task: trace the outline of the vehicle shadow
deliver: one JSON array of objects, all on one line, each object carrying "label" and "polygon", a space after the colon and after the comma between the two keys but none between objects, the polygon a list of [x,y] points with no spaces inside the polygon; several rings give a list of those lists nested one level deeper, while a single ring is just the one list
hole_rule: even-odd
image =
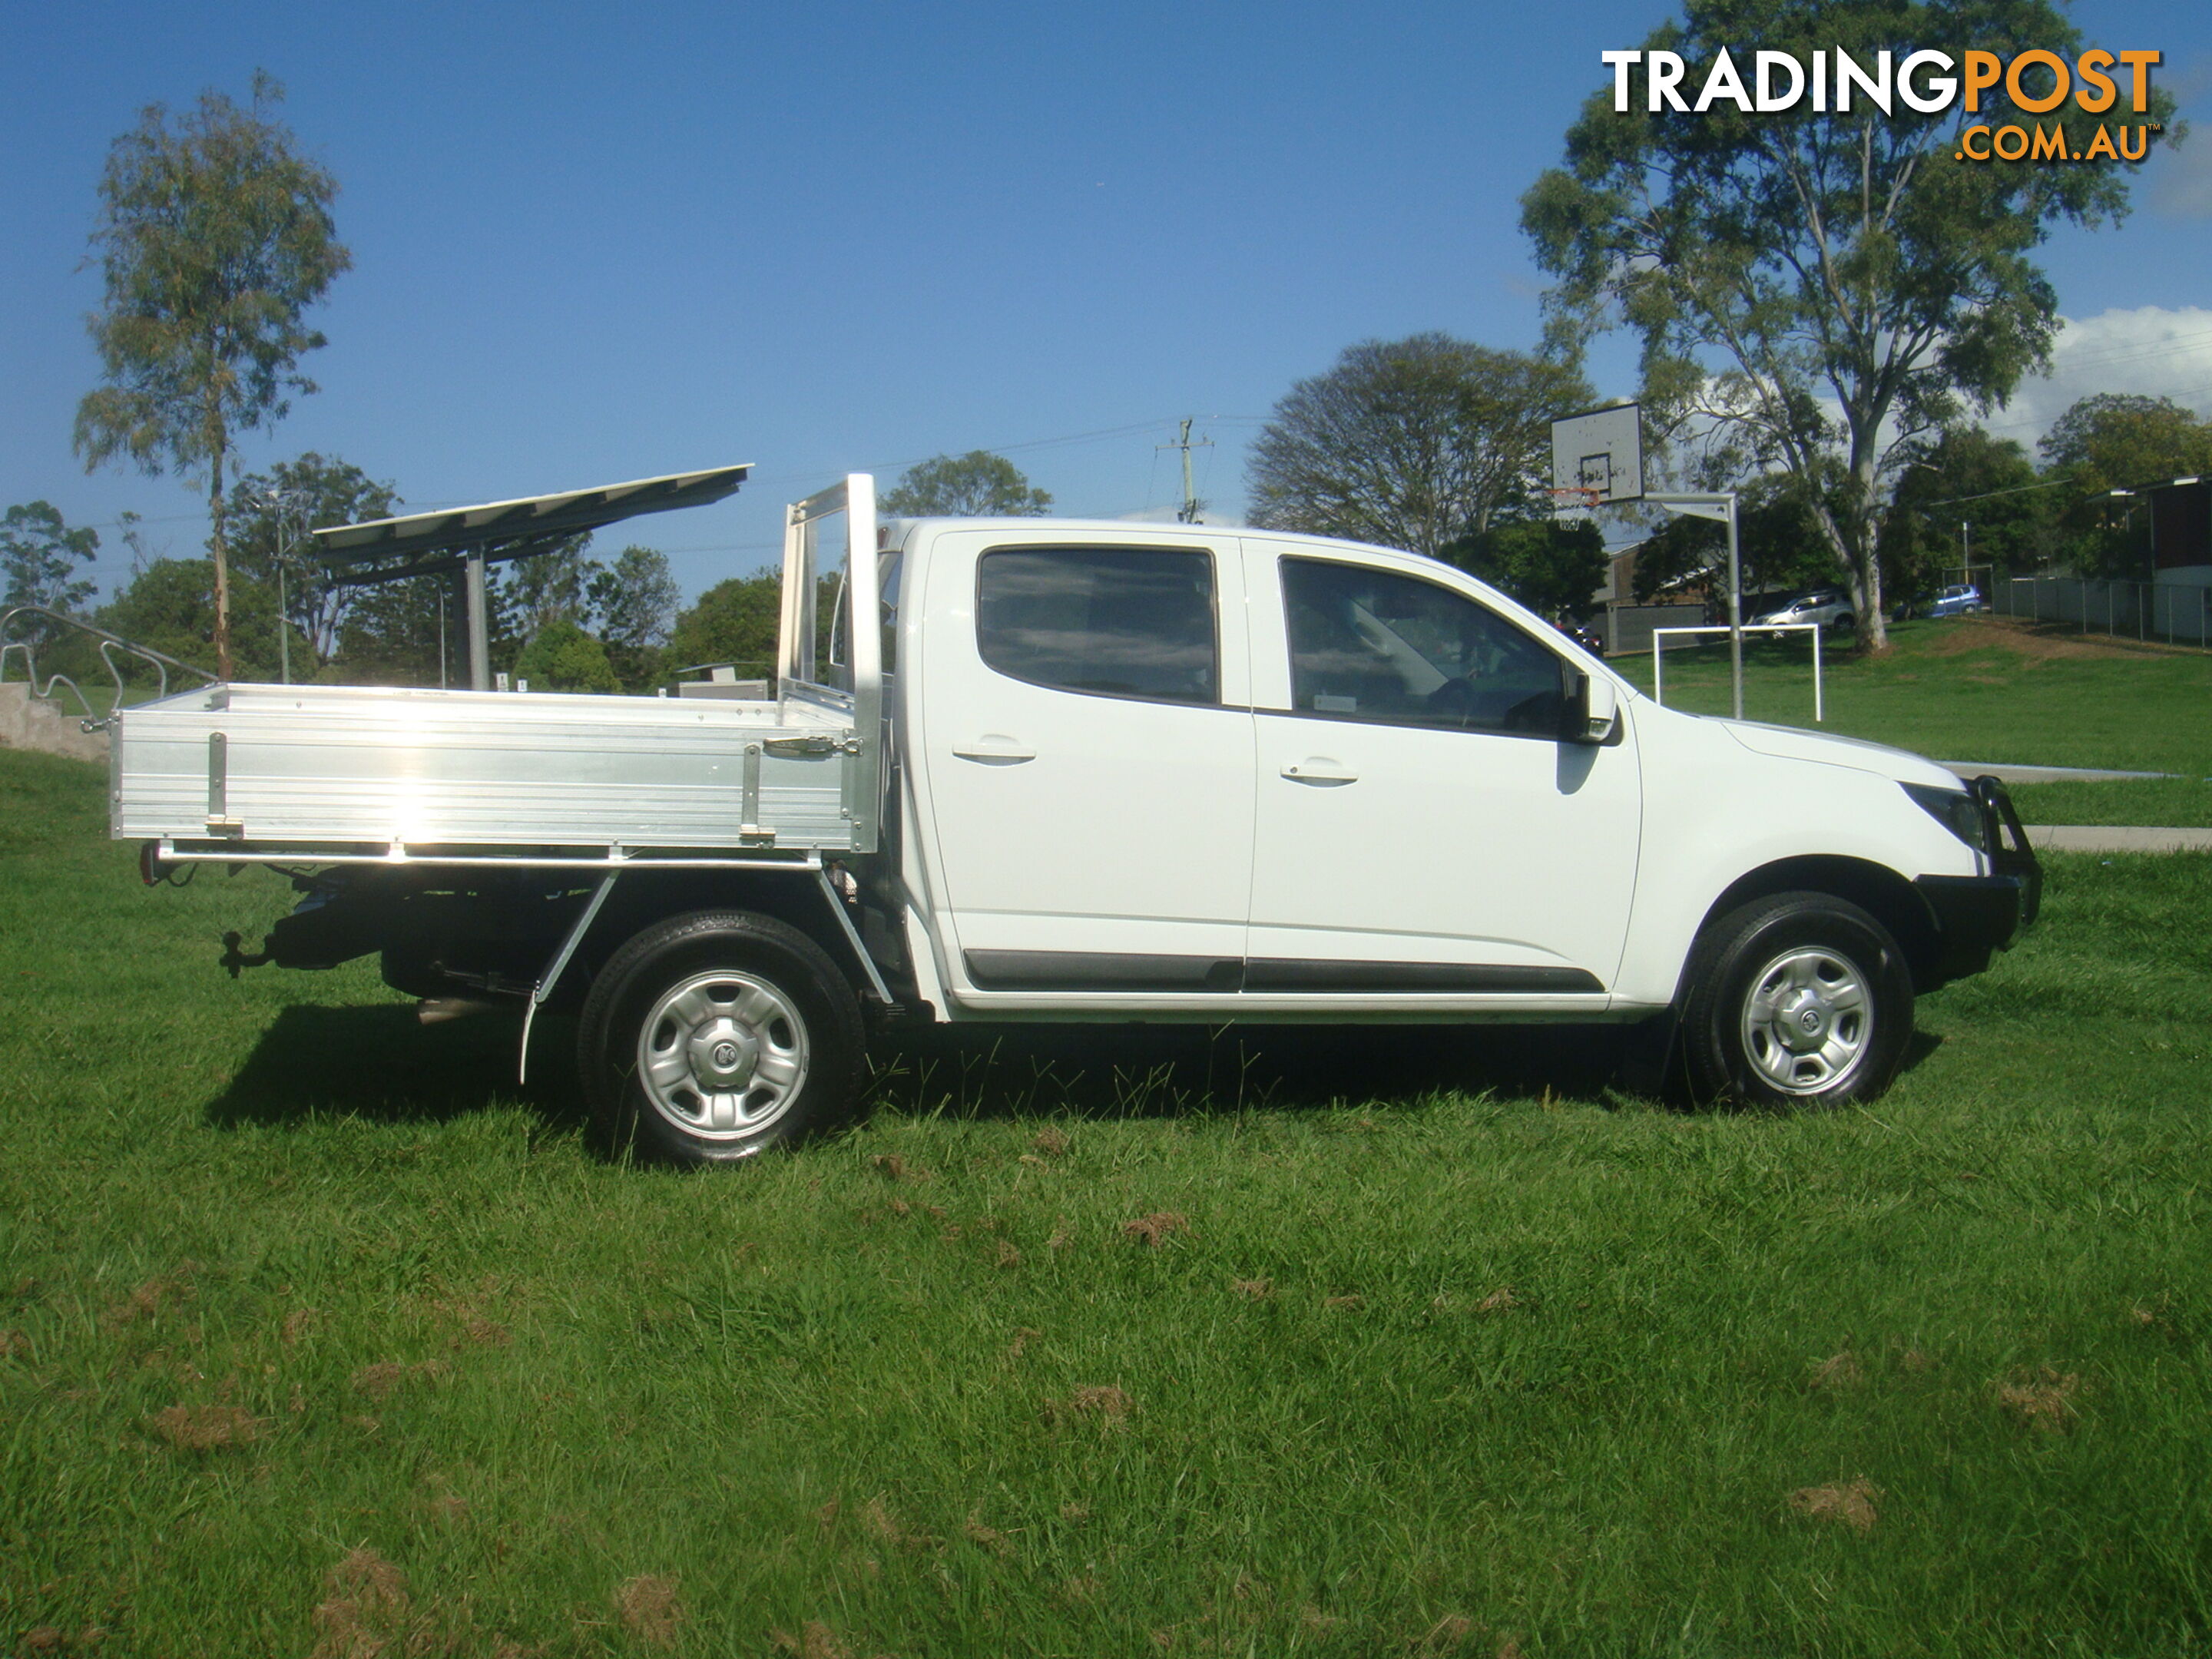
[{"label": "vehicle shadow", "polygon": [[526,1104],[551,1127],[580,1126],[586,1115],[568,1060],[574,1040],[568,1022],[541,1018],[532,1038],[533,1070],[528,1085],[518,1085],[515,1077],[519,1018],[492,1013],[425,1026],[410,1002],[349,1006],[298,1006],[285,1008],[263,1034],[244,1066],[203,1109],[207,1121],[220,1127],[291,1123],[332,1115],[385,1122],[440,1122],[506,1101]]},{"label": "vehicle shadow", "polygon": [[[1656,1091],[1638,1079],[1633,1029],[1611,1026],[1121,1025],[940,1027],[890,1034],[876,1042],[861,1109],[986,1119],[1060,1115],[1130,1117],[1361,1107],[1461,1092],[1613,1105],[1627,1096]],[[548,1015],[537,1023],[527,1085],[514,1080],[519,1019],[493,1014],[425,1027],[410,1004],[361,1006],[296,1006],[281,1012],[228,1085],[203,1108],[206,1121],[221,1127],[295,1123],[328,1115],[383,1122],[440,1122],[506,1102],[524,1104],[551,1131],[581,1128],[589,1118],[574,1070],[574,1021]],[[1901,1069],[1911,1073],[1941,1048],[1942,1037],[1923,1030],[1915,1035]]]},{"label": "vehicle shadow", "polygon": [[[1127,1025],[943,1027],[888,1035],[875,1043],[862,1109],[986,1118],[1059,1114],[1127,1116],[1357,1106],[1455,1091],[1601,1100],[1617,1080],[1623,1035],[1614,1028]],[[573,1066],[574,1021],[542,1016],[533,1035],[529,1082],[515,1082],[517,1018],[491,1014],[425,1027],[410,1004],[359,1006],[293,1006],[278,1015],[226,1087],[204,1107],[205,1120],[218,1127],[294,1123],[335,1115],[383,1122],[440,1122],[507,1101],[526,1104],[550,1128],[580,1127],[588,1118]]]},{"label": "vehicle shadow", "polygon": [[1620,1085],[1628,1037],[1621,1028],[1310,1025],[1021,1027],[945,1027],[904,1034],[880,1046],[867,1104],[873,1109],[988,1118],[1062,1113],[1095,1116],[1146,1116],[1265,1109],[1300,1110],[1404,1102],[1448,1092],[1603,1101]]}]

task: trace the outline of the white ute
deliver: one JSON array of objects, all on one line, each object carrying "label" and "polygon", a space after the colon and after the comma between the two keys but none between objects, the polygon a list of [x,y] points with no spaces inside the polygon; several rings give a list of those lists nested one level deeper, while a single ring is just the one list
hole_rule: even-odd
[{"label": "white ute", "polygon": [[193,860],[282,866],[304,897],[252,956],[231,936],[225,963],[314,968],[379,951],[388,982],[414,995],[517,1008],[526,1066],[532,1017],[550,1000],[576,1010],[584,1090],[612,1137],[678,1161],[735,1159],[833,1122],[852,1101],[870,1032],[898,1022],[1645,1022],[1697,1097],[1805,1105],[1871,1097],[1892,1080],[1912,1034],[1914,994],[1980,969],[2035,911],[2040,874],[2002,788],[1881,745],[1663,709],[1531,613],[1461,571],[1406,552],[1266,531],[1028,519],[876,520],[872,480],[860,474],[789,511],[780,665],[773,696],[754,702],[240,684],[211,686],[125,711],[115,738],[114,835],[143,840],[149,882]]}]

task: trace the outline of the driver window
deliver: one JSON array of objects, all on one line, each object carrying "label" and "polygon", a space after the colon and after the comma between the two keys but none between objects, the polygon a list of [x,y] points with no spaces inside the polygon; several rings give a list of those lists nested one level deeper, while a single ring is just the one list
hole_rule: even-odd
[{"label": "driver window", "polygon": [[1301,713],[1369,722],[1556,737],[1560,728],[1567,690],[1564,662],[1512,624],[1461,595],[1427,581],[1382,570],[1316,560],[1287,557],[1279,562],[1290,648],[1292,708]]}]

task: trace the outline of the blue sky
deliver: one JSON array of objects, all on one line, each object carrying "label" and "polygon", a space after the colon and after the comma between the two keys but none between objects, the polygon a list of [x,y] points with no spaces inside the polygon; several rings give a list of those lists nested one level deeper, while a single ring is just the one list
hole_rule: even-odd
[{"label": "blue sky", "polygon": [[[499,498],[735,461],[756,463],[756,481],[728,504],[640,525],[691,592],[769,556],[781,504],[853,469],[882,474],[935,453],[1001,447],[1068,512],[1118,516],[1173,501],[1175,419],[1199,416],[1200,492],[1231,513],[1242,505],[1243,450],[1278,397],[1356,340],[1438,328],[1501,347],[1534,343],[1540,283],[1517,229],[1517,197],[1558,150],[1581,99],[1609,79],[1598,53],[1638,44],[1666,12],[1657,3],[1505,7],[1433,4],[808,5],[39,5],[8,0],[1,85],[0,503],[49,498],[76,524],[142,513],[154,551],[196,552],[204,520],[182,481],[82,469],[69,448],[72,410],[97,372],[82,320],[100,299],[97,273],[82,265],[106,148],[150,100],[183,106],[211,84],[243,98],[256,65],[285,82],[290,125],[343,184],[337,216],[356,261],[316,317],[331,343],[309,363],[323,390],[244,448],[249,465],[317,448],[394,482],[413,507]],[[2045,252],[2075,348],[2008,415],[2026,439],[2082,389],[2163,390],[2212,410],[2212,198],[2206,134],[2178,158],[2160,153],[2122,230],[2057,235]],[[2212,33],[2197,5],[2091,3],[2075,11],[2091,39],[2167,52],[2163,78],[2202,123],[2212,112]],[[1607,394],[1633,391],[1632,351],[1625,338],[1601,348],[1590,368]],[[98,574],[114,580],[129,564],[110,527]]]}]

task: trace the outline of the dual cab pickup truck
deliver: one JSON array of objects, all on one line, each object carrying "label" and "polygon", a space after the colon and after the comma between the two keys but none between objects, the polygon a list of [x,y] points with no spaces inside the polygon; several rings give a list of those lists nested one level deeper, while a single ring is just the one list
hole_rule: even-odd
[{"label": "dual cab pickup truck", "polygon": [[276,864],[303,896],[246,963],[318,969],[373,951],[403,992],[520,1010],[525,1066],[536,1012],[556,999],[579,1012],[575,1065],[605,1128],[643,1152],[693,1163],[737,1159],[834,1121],[859,1086],[870,1036],[893,1022],[1640,1022],[1670,1037],[1672,1066],[1699,1097],[1811,1105],[1875,1096],[1907,1051],[1916,994],[1981,969],[2033,913],[2040,875],[2002,787],[1877,744],[1662,709],[1534,615],[1462,572],[1406,552],[1267,531],[1026,519],[876,520],[872,480],[860,474],[788,511],[780,669],[774,697],[757,702],[235,684],[204,688],[124,712],[114,750],[113,833],[143,841],[149,883],[190,861]]}]

